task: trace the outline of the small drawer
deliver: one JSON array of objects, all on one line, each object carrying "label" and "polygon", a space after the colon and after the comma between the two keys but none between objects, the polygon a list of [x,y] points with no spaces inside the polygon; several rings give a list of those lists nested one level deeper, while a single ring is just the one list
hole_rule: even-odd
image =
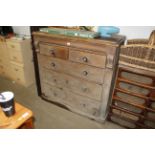
[{"label": "small drawer", "polygon": [[40,53],[45,55],[54,57],[64,59],[68,59],[68,51],[69,51],[67,47],[52,45],[51,45],[40,43],[39,45],[40,49]]},{"label": "small drawer", "polygon": [[102,85],[97,84],[86,81],[81,79],[64,74],[55,72],[56,71],[50,71],[46,69],[40,69],[40,73],[41,81],[51,84],[58,87],[65,87],[69,89],[70,89],[70,91],[74,92],[81,95],[89,97],[96,100],[101,100],[102,90]]},{"label": "small drawer", "polygon": [[38,58],[40,67],[44,67],[44,68],[60,72],[67,73],[67,74],[82,78],[83,79],[84,79],[95,82],[100,84],[104,82],[104,73],[105,73],[104,69],[94,67],[82,64],[67,61],[61,60],[63,59],[58,59],[50,57],[48,57],[38,54]]},{"label": "small drawer", "polygon": [[7,43],[7,47],[11,50],[15,50],[20,51],[21,49],[21,44],[20,43],[8,41]]},{"label": "small drawer", "polygon": [[110,117],[111,121],[112,121],[119,124],[128,128],[136,128],[136,125],[135,124],[125,120],[122,118],[120,118],[114,115],[113,115],[111,116]]},{"label": "small drawer", "polygon": [[125,90],[129,91],[130,92],[142,95],[147,96],[148,96],[148,95],[150,92],[150,90],[145,88],[134,85],[128,83],[122,82],[117,82],[117,87],[122,89]]},{"label": "small drawer", "polygon": [[124,71],[121,71],[120,76],[120,77],[126,79],[130,81],[134,81],[133,82],[147,85],[153,85],[153,79],[150,77],[148,77],[146,76],[133,73]]},{"label": "small drawer", "polygon": [[112,103],[116,106],[124,109],[135,113],[139,113],[138,114],[142,112],[143,110],[134,106],[133,106],[129,104],[118,101],[114,101],[116,102]]},{"label": "small drawer", "polygon": [[106,55],[99,55],[86,52],[80,51],[74,49],[70,49],[69,54],[69,60],[76,62],[77,62],[93,66],[103,68],[105,68],[106,62]]},{"label": "small drawer", "polygon": [[138,121],[139,119],[139,117],[128,113],[117,109],[112,109],[112,112],[115,114],[121,116],[119,117],[123,117],[134,121]]},{"label": "small drawer", "polygon": [[25,82],[25,78],[24,69],[22,67],[12,64],[11,68],[12,78],[11,76],[12,80],[13,80],[17,82],[17,83],[24,84]]},{"label": "small drawer", "polygon": [[23,57],[21,51],[19,51],[11,50],[10,53],[10,58],[11,60],[16,62],[23,63]]},{"label": "small drawer", "polygon": [[123,102],[127,101],[129,102],[133,102],[135,104],[140,105],[144,105],[146,103],[145,99],[137,97],[138,96],[134,96],[121,92],[117,91],[116,93],[115,91],[115,95],[123,100],[125,101]]}]

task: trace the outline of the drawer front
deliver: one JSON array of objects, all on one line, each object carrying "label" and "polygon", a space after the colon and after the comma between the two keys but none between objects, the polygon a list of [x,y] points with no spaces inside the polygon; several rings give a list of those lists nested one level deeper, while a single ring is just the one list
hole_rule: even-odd
[{"label": "drawer front", "polygon": [[134,93],[146,96],[148,96],[150,92],[150,90],[145,88],[133,85],[128,83],[122,82],[118,82],[117,87],[131,92]]},{"label": "drawer front", "polygon": [[139,119],[139,117],[128,113],[117,109],[112,109],[112,112],[115,114],[120,116],[121,117],[128,118],[134,121],[138,121]]},{"label": "drawer front", "polygon": [[104,71],[105,70],[94,67],[77,63],[66,61],[59,59],[52,58],[38,54],[39,65],[43,67],[48,69],[57,71],[65,73],[78,77],[88,80],[98,83],[103,83],[104,77]]},{"label": "drawer front", "polygon": [[145,103],[145,99],[134,96],[121,92],[117,91],[116,94],[116,96],[124,100],[125,101],[132,102],[138,105],[144,105]]},{"label": "drawer front", "polygon": [[133,123],[127,121],[114,115],[113,114],[110,118],[113,122],[117,123],[128,128],[136,128],[136,125]]},{"label": "drawer front", "polygon": [[80,113],[86,114],[93,116],[98,116],[99,114],[99,110],[100,102],[98,102],[94,100],[78,95],[71,92],[67,89],[51,86],[49,84],[42,82],[44,83],[41,83],[42,90],[42,94],[43,98],[56,102],[61,103],[63,105],[68,106],[66,107],[71,107],[71,110],[76,111]]},{"label": "drawer front", "polygon": [[152,85],[153,83],[153,79],[149,77],[137,74],[124,71],[123,71],[119,74],[122,74],[119,76],[130,81],[134,81],[133,82],[147,85]]},{"label": "drawer front", "polygon": [[116,106],[124,109],[135,113],[139,113],[138,114],[142,112],[143,110],[134,106],[133,106],[129,104],[124,103],[119,101],[115,101],[114,104]]},{"label": "drawer front", "polygon": [[20,51],[21,49],[21,47],[20,43],[12,42],[7,42],[7,47],[11,50],[15,50]]},{"label": "drawer front", "polygon": [[23,63],[23,57],[21,51],[10,50],[10,58],[11,60],[16,62]]},{"label": "drawer front", "polygon": [[45,55],[54,57],[64,59],[68,59],[68,51],[69,51],[67,47],[52,45],[51,45],[40,43],[39,45],[40,49],[40,53]]},{"label": "drawer front", "polygon": [[24,84],[25,82],[24,69],[22,67],[12,64],[11,63],[11,68],[12,78],[11,76],[12,80],[13,80],[17,82],[17,83]]},{"label": "drawer front", "polygon": [[77,78],[64,74],[55,72],[56,71],[50,71],[46,69],[40,69],[40,73],[41,81],[43,81],[52,85],[60,87],[65,87],[69,89],[70,89],[70,91],[74,92],[81,95],[89,97],[96,100],[101,100],[102,89],[102,85],[101,85],[94,83],[88,82],[88,81]]},{"label": "drawer front", "polygon": [[69,58],[71,61],[78,62],[89,65],[102,68],[105,68],[106,62],[106,56],[104,55],[100,55],[92,54],[87,52],[77,51],[79,50],[70,49],[69,54]]}]

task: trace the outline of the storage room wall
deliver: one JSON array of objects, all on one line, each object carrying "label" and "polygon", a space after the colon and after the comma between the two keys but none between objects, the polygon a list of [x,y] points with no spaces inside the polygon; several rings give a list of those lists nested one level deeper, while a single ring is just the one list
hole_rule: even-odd
[{"label": "storage room wall", "polygon": [[[118,26],[120,29],[120,34],[125,35],[126,35],[128,39],[137,38],[148,38],[152,30],[155,29],[155,26]],[[14,32],[18,34],[30,35],[30,27],[28,26],[13,26]]]}]

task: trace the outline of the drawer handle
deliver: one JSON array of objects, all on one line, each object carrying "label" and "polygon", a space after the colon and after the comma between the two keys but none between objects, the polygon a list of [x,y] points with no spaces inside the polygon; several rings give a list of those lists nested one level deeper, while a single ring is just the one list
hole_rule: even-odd
[{"label": "drawer handle", "polygon": [[53,94],[56,98],[57,94],[55,91]]},{"label": "drawer handle", "polygon": [[57,81],[55,78],[54,80],[55,84]]},{"label": "drawer handle", "polygon": [[13,56],[13,59],[17,59],[17,57]]},{"label": "drawer handle", "polygon": [[82,59],[84,62],[88,62],[88,58],[87,57],[83,57]]},{"label": "drawer handle", "polygon": [[15,71],[20,71],[17,69],[15,69]]},{"label": "drawer handle", "polygon": [[15,48],[15,46],[13,45],[10,46],[13,48]]},{"label": "drawer handle", "polygon": [[82,88],[83,92],[87,92],[88,90],[88,88]]},{"label": "drawer handle", "polygon": [[52,62],[51,65],[53,67],[57,66],[56,65],[56,64]]},{"label": "drawer handle", "polygon": [[17,78],[18,81],[21,81],[19,80],[21,79]]},{"label": "drawer handle", "polygon": [[88,72],[87,71],[83,71],[83,75],[86,76],[88,75]]},{"label": "drawer handle", "polygon": [[50,52],[52,56],[55,56],[55,50],[53,49],[51,49]]}]

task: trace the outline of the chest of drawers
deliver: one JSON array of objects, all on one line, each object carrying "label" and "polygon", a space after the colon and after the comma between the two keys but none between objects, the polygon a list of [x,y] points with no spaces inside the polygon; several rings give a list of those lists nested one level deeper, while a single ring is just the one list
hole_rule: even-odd
[{"label": "chest of drawers", "polygon": [[2,42],[0,42],[0,74],[22,85],[27,87],[33,83],[35,78],[34,77],[34,69],[32,53],[31,40],[29,39],[21,40],[13,39],[9,38],[11,39],[7,39]]},{"label": "chest of drawers", "polygon": [[118,37],[113,40],[108,41],[101,39],[88,39],[73,37],[69,37],[61,35],[53,35],[45,33],[39,32],[33,32],[34,46],[34,51],[35,67],[38,90],[38,94],[44,99],[48,101],[53,102],[65,107],[70,110],[96,120],[99,121],[104,121],[109,100],[111,94],[111,90],[113,86],[113,82],[118,59],[119,47],[124,41],[124,37]]}]

